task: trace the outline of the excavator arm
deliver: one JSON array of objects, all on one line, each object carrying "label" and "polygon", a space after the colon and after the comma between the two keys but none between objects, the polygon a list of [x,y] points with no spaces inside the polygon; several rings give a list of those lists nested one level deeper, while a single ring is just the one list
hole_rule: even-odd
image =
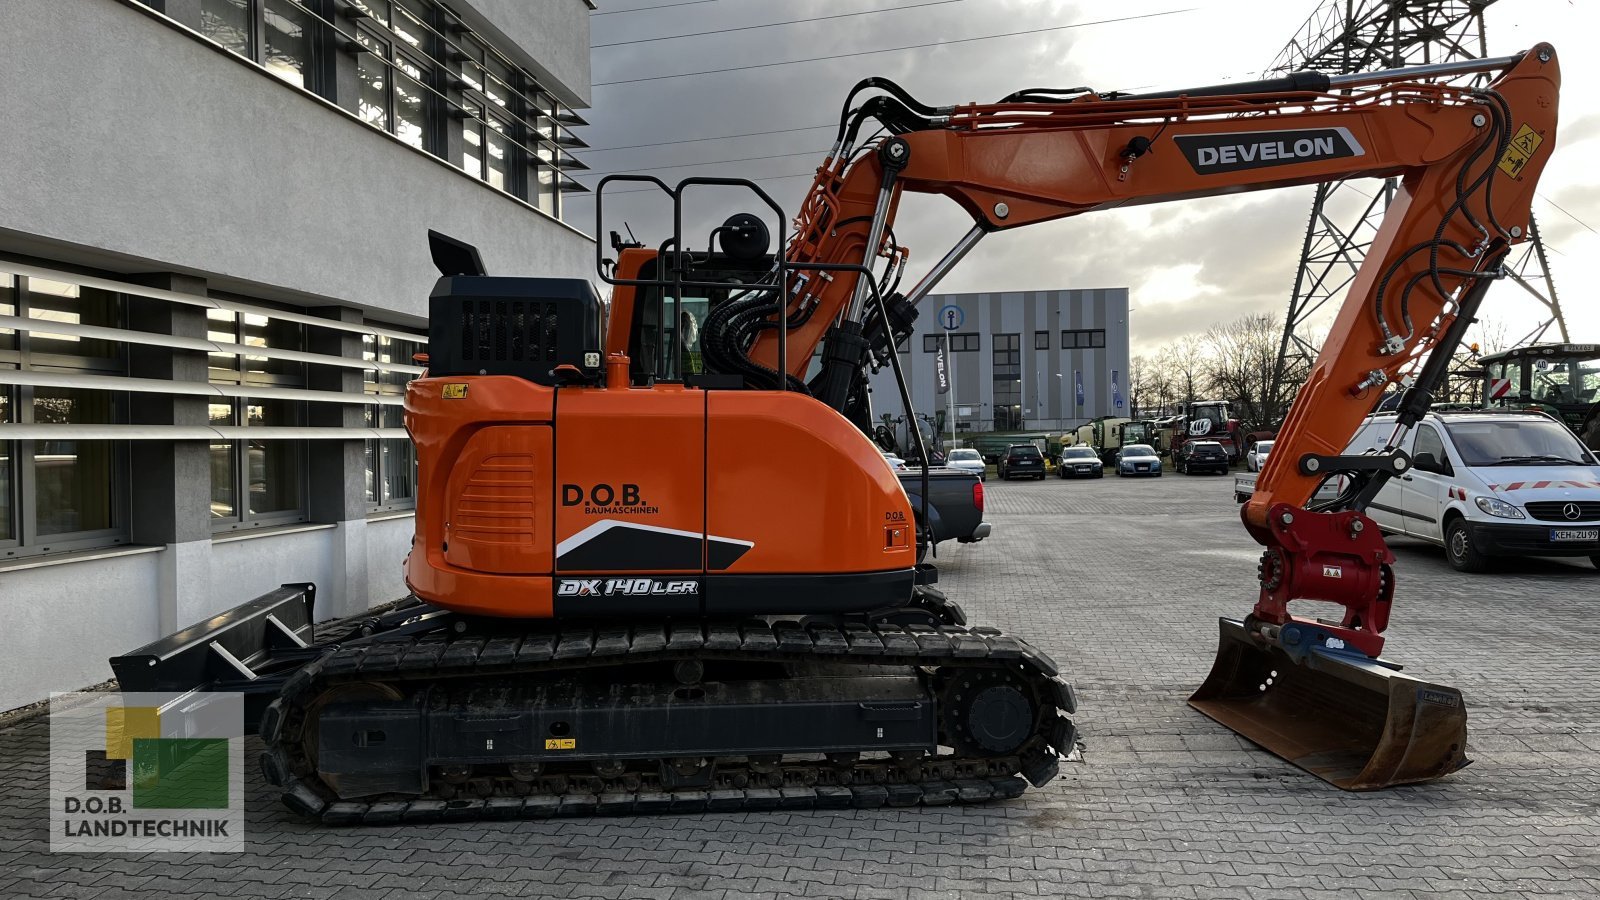
[{"label": "excavator arm", "polygon": [[[802,379],[819,344],[824,365],[809,387],[821,401],[845,413],[862,391],[865,364],[890,357],[917,303],[984,234],[1110,208],[1356,178],[1396,178],[1400,185],[1242,515],[1248,532],[1264,546],[1259,597],[1249,618],[1223,621],[1223,649],[1211,677],[1191,701],[1209,715],[1341,786],[1359,788],[1432,778],[1464,765],[1465,716],[1458,691],[1401,678],[1380,658],[1394,587],[1392,556],[1363,510],[1386,478],[1402,475],[1411,466],[1400,440],[1428,407],[1444,367],[1510,246],[1525,239],[1536,182],[1554,143],[1560,70],[1552,47],[1541,45],[1514,57],[1345,76],[1303,73],[1267,81],[1134,96],[1052,91],[1023,91],[997,103],[937,109],[920,105],[889,83],[870,79],[857,89],[887,91],[846,112],[833,153],[819,169],[789,242],[788,333],[767,329],[750,346],[750,359],[776,370],[784,341],[790,377]],[[848,270],[804,270],[808,264],[904,266],[906,251],[892,239],[899,202],[906,191],[949,196],[973,217],[974,229],[888,312],[864,277]],[[1372,456],[1346,457],[1345,448],[1387,384],[1406,389],[1389,448]],[[1305,508],[1322,482],[1338,474],[1347,485],[1336,504],[1313,511]],[[1336,620],[1291,614],[1289,606],[1306,600],[1343,607]],[[868,120],[880,122],[890,136],[857,147],[855,136]],[[1476,75],[1482,86],[1455,87],[1428,79]]]}]

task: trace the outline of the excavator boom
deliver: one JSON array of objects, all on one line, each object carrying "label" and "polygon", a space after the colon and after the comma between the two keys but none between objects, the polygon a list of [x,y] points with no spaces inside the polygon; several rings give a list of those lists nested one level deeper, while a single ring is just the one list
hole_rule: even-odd
[{"label": "excavator boom", "polygon": [[[904,251],[888,240],[904,192],[943,194],[974,219],[973,230],[904,300],[913,306],[984,234],[1115,207],[1366,177],[1398,179],[1399,188],[1242,514],[1246,529],[1265,548],[1258,601],[1248,618],[1222,622],[1222,646],[1214,671],[1190,702],[1204,713],[1342,787],[1368,788],[1437,777],[1465,764],[1465,710],[1459,691],[1400,676],[1379,659],[1395,586],[1391,555],[1364,510],[1385,479],[1404,475],[1411,463],[1399,442],[1428,407],[1444,368],[1510,246],[1524,240],[1535,186],[1554,143],[1560,74],[1553,48],[1543,44],[1513,57],[1332,77],[1307,72],[1262,82],[1133,96],[1025,91],[997,103],[930,109],[877,80],[862,83],[891,93],[862,104],[895,135],[859,152],[851,144],[864,113],[846,121],[800,212],[788,256],[803,262],[903,261]],[[884,342],[869,348],[874,327],[863,278],[852,275],[792,287],[789,319],[804,322],[784,336],[769,330],[756,339],[750,357],[761,366],[777,367],[783,340],[791,377],[802,377],[819,342],[825,369],[811,385],[818,398],[848,415],[860,408],[860,367],[868,351],[884,359]],[[1345,447],[1388,384],[1406,390],[1395,432],[1384,451],[1363,457],[1343,456]],[[1304,508],[1321,483],[1334,476],[1347,485],[1338,502],[1314,511]],[[1330,620],[1290,611],[1307,601],[1341,608]],[[1480,86],[1457,87],[1423,79],[1476,75]]]}]

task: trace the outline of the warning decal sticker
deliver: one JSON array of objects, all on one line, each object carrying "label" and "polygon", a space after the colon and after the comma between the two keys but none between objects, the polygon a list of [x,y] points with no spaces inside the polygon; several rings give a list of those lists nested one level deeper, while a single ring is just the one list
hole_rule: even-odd
[{"label": "warning decal sticker", "polygon": [[1543,141],[1543,137],[1536,132],[1528,125],[1524,124],[1509,144],[1498,165],[1501,170],[1511,177],[1519,177],[1522,170]]}]

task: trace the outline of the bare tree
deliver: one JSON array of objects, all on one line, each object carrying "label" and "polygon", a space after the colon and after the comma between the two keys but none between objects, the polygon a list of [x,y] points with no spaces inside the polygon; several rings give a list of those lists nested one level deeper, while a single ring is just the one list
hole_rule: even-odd
[{"label": "bare tree", "polygon": [[1515,342],[1506,321],[1497,319],[1484,319],[1474,323],[1468,333],[1471,340],[1456,350],[1445,378],[1445,382],[1436,393],[1435,400],[1439,402],[1477,406],[1483,403],[1484,382],[1480,357],[1511,349]]},{"label": "bare tree", "polygon": [[1209,329],[1202,338],[1206,382],[1211,391],[1232,404],[1234,414],[1248,431],[1272,424],[1281,414],[1279,398],[1270,396],[1282,327],[1277,316],[1269,314],[1250,314]]},{"label": "bare tree", "polygon": [[1158,363],[1165,371],[1171,382],[1171,402],[1187,404],[1203,397],[1210,389],[1206,347],[1200,336],[1188,335],[1166,346],[1158,357]]},{"label": "bare tree", "polygon": [[1156,359],[1141,354],[1130,361],[1129,380],[1129,399],[1133,417],[1151,418],[1154,411],[1158,411],[1171,401],[1171,380]]}]

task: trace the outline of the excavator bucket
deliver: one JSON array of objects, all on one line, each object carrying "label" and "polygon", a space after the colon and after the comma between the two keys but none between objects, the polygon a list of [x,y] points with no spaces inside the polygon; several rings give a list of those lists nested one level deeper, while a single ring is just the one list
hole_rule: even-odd
[{"label": "excavator bucket", "polygon": [[1466,766],[1466,709],[1460,691],[1408,677],[1383,664],[1316,646],[1298,663],[1280,648],[1258,641],[1239,620],[1222,618],[1218,654],[1208,678],[1188,701],[1191,706],[1251,741],[1344,790],[1370,790],[1440,778]]}]

